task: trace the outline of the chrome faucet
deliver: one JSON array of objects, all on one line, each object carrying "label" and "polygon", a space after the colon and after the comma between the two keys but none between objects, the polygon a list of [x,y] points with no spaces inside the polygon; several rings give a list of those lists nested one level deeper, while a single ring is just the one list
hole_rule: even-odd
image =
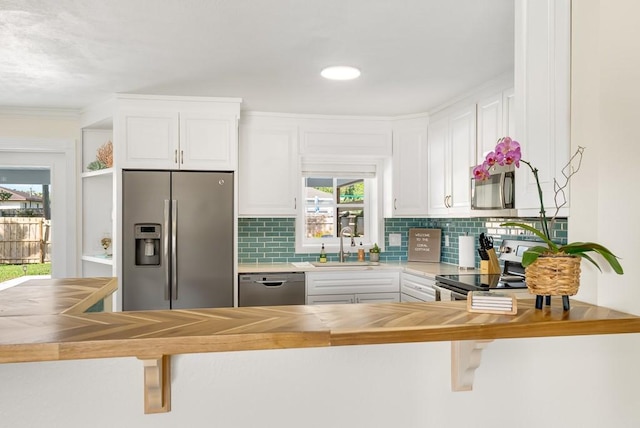
[{"label": "chrome faucet", "polygon": [[348,232],[351,239],[351,247],[355,247],[356,246],[353,234],[353,230],[349,227],[345,227],[341,229],[340,234],[340,238],[339,261],[341,262],[345,262],[345,259],[349,257],[350,253],[348,252],[345,253],[344,250],[343,240],[345,232]]}]

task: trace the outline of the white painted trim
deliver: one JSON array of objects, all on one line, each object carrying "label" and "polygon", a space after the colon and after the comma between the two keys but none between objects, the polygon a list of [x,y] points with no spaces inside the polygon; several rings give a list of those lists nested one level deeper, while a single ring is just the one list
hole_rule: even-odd
[{"label": "white painted trim", "polygon": [[56,139],[20,137],[0,137],[0,152],[29,152],[52,153],[70,153],[75,151],[75,141],[71,139]]},{"label": "white painted trim", "polygon": [[243,111],[242,112],[243,117],[249,116],[260,117],[282,118],[303,119],[314,119],[333,120],[344,121],[355,120],[378,121],[389,121],[394,120],[394,117],[384,116],[357,116],[335,115],[309,114],[302,114],[278,112]]},{"label": "white painted trim", "polygon": [[78,109],[50,108],[51,109],[43,108],[19,107],[17,106],[0,106],[0,115],[5,116],[29,116],[54,117],[61,118],[59,117],[78,118],[80,114],[80,110]]},{"label": "white painted trim", "polygon": [[179,101],[202,102],[236,103],[241,103],[244,99],[236,97],[213,97],[191,96],[177,96],[161,95],[141,94],[119,93],[116,95],[119,100],[139,100],[162,101]]}]

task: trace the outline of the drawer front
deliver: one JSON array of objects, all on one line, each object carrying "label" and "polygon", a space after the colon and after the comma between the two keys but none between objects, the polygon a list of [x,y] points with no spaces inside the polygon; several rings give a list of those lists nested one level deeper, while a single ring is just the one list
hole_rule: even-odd
[{"label": "drawer front", "polygon": [[307,295],[338,294],[381,293],[385,292],[396,293],[400,292],[399,276],[399,272],[392,272],[386,271],[375,270],[364,272],[307,272],[306,277],[307,291]]},{"label": "drawer front", "polygon": [[403,273],[402,274],[401,290],[404,295],[408,295],[422,301],[435,301],[436,299],[435,280],[429,278]]},{"label": "drawer front", "polygon": [[340,295],[342,294],[334,295],[323,295],[307,296],[307,305],[317,305],[340,304],[352,304],[356,302],[354,294],[348,294]]},{"label": "drawer front", "polygon": [[355,297],[355,303],[379,303],[400,302],[400,293],[365,293],[363,294],[357,294]]}]

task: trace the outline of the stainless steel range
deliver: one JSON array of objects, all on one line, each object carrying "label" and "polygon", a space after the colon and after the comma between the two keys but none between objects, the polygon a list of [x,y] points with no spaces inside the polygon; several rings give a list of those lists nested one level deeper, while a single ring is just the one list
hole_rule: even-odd
[{"label": "stainless steel range", "polygon": [[521,263],[523,253],[529,248],[540,244],[538,242],[515,240],[504,240],[500,248],[500,254],[498,258],[503,266],[502,274],[491,274],[465,273],[442,275],[436,276],[436,290],[440,291],[440,300],[450,300],[447,298],[450,294],[452,300],[466,300],[469,291],[477,291],[500,290],[504,291],[522,289],[526,288],[524,275],[525,270]]}]

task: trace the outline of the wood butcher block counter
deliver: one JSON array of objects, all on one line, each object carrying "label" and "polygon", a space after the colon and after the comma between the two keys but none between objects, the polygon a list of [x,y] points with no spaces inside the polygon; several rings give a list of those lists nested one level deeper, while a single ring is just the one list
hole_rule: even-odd
[{"label": "wood butcher block counter", "polygon": [[102,278],[78,278],[56,279],[32,279],[7,289],[0,291],[0,317],[13,316],[39,315],[76,314],[82,313],[117,290],[117,279],[108,277]]},{"label": "wood butcher block counter", "polygon": [[[468,342],[471,346],[468,353],[481,348],[477,345],[493,339],[625,333],[640,333],[640,317],[576,301],[572,302],[570,311],[564,312],[559,298],[543,310],[535,310],[533,299],[519,300],[517,316],[468,313],[464,302],[394,303],[341,305],[257,307],[101,313],[80,313],[68,309],[83,307],[72,301],[73,290],[93,289],[96,296],[90,300],[94,302],[105,297],[115,282],[104,278],[77,280],[45,280],[21,285],[24,295],[19,288],[0,291],[0,363],[24,362],[133,356],[145,360],[145,377],[149,366],[157,389],[167,388],[168,356],[177,354],[210,352],[435,341]],[[50,312],[40,309],[18,315],[19,303],[14,299],[21,295],[38,302],[40,307],[46,306],[46,299],[53,299]],[[148,412],[168,411],[167,399],[158,398],[154,405],[152,388],[147,385],[149,396]],[[67,289],[69,295],[57,289],[54,293],[51,288]],[[468,359],[462,350],[457,358]],[[69,301],[67,306],[59,304],[60,299]],[[23,302],[23,308],[31,307],[31,303]],[[456,366],[467,367],[465,363],[456,362]]]}]

